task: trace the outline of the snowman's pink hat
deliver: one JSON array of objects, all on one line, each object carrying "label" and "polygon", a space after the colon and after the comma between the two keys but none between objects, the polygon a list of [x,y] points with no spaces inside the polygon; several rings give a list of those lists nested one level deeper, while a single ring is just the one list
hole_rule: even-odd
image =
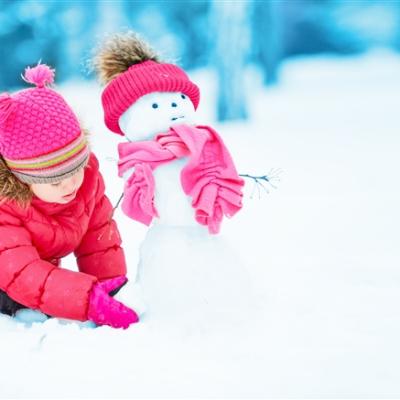
[{"label": "snowman's pink hat", "polygon": [[191,81],[183,70],[174,64],[160,63],[149,60],[133,65],[127,70],[115,78],[107,85],[102,94],[102,101],[104,112],[104,118],[106,126],[113,132],[124,135],[119,126],[119,118],[131,105],[144,95],[154,92],[181,92],[188,96],[192,102],[196,110],[198,106],[200,97],[199,88]]}]

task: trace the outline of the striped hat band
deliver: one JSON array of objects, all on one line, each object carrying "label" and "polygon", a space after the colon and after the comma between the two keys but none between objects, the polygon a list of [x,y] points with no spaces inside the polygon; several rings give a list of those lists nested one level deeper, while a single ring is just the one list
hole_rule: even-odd
[{"label": "striped hat band", "polygon": [[14,175],[18,177],[23,182],[28,184],[35,183],[54,183],[59,182],[75,174],[78,170],[86,165],[90,151],[85,135],[82,132],[77,138],[65,146],[52,152],[37,157],[18,160],[13,160],[3,157],[7,165]]}]

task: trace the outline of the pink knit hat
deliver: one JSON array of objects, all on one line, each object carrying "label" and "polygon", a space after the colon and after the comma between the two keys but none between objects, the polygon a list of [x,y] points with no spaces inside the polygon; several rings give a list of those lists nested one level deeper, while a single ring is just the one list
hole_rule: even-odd
[{"label": "pink knit hat", "polygon": [[53,90],[46,87],[54,81],[54,71],[46,65],[39,64],[35,67],[26,69],[23,79],[27,82],[36,85],[36,87],[22,90],[11,96],[7,93],[0,94],[0,153],[12,173],[25,183],[45,183],[58,182],[74,174],[87,163],[89,150],[86,139],[73,112],[62,97]]},{"label": "pink knit hat", "polygon": [[174,64],[160,63],[149,60],[136,64],[132,65],[129,69],[115,78],[107,85],[102,94],[102,101],[104,112],[105,125],[113,132],[124,135],[119,126],[119,118],[132,104],[142,96],[154,92],[181,92],[188,96],[196,109],[198,105],[200,97],[199,88],[191,81],[183,70]]}]

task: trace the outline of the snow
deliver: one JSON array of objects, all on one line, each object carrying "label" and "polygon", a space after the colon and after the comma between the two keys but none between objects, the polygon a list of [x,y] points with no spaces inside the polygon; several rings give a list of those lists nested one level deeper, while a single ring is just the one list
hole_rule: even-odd
[{"label": "snow", "polygon": [[[253,192],[252,182],[245,185],[245,208],[222,226],[221,239],[233,247],[244,264],[253,282],[254,306],[245,316],[216,318],[213,314],[193,322],[144,317],[142,322],[125,331],[54,319],[24,323],[0,315],[0,354],[2,365],[0,377],[0,398],[94,398],[193,398],[342,397],[387,398],[400,396],[399,344],[400,324],[400,280],[398,238],[400,191],[397,186],[399,166],[398,106],[400,56],[380,51],[353,58],[320,57],[290,60],[283,67],[281,84],[268,91],[260,87],[258,70],[250,70],[247,78],[251,117],[249,121],[218,125],[213,119],[214,75],[209,71],[196,71],[191,75],[203,91],[198,120],[215,127],[227,144],[241,173],[262,174],[275,167],[283,169],[282,182],[268,194]],[[94,83],[71,82],[59,88],[92,132],[93,147],[99,158],[110,198],[115,204],[122,192],[122,179],[117,179],[116,144],[123,139],[107,132],[102,122],[100,90]],[[116,214],[128,259],[130,283],[116,296],[131,306],[139,306],[133,285],[139,259],[139,247],[148,229],[128,219],[117,209]],[[176,256],[176,236],[171,236],[171,264]],[[63,265],[75,269],[73,258],[68,258]]]}]

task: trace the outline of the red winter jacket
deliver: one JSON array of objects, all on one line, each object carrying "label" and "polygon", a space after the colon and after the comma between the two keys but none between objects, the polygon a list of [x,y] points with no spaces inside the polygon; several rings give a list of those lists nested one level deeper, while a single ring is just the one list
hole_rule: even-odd
[{"label": "red winter jacket", "polygon": [[[100,280],[126,274],[126,266],[119,233],[115,221],[111,220],[112,205],[104,193],[104,182],[99,170],[98,161],[92,153],[85,169],[84,181],[74,200],[66,204],[47,203],[34,196],[29,206],[24,208],[16,203],[9,201],[0,205],[0,288],[14,300],[30,308],[39,310],[51,316],[85,321],[87,316],[89,293],[94,283]],[[73,252],[76,256],[79,272],[59,268],[59,259]]]}]

